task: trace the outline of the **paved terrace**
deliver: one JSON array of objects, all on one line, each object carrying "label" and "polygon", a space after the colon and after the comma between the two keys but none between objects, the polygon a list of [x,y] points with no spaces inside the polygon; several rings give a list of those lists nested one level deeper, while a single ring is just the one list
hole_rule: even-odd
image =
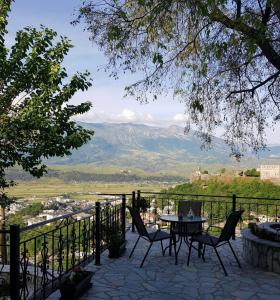
[{"label": "paved terrace", "polygon": [[[178,265],[174,265],[174,253],[171,257],[167,254],[164,258],[161,254],[160,243],[155,243],[152,248],[142,269],[139,266],[149,243],[141,239],[131,259],[128,258],[131,249],[138,236],[137,233],[128,232],[127,235],[128,244],[126,253],[119,259],[109,259],[105,251],[101,258],[102,265],[98,267],[93,264],[88,265],[87,269],[96,272],[92,279],[93,287],[80,298],[84,300],[99,299],[138,299],[145,300],[158,299],[163,300],[178,299],[205,299],[209,300],[214,299],[271,299],[275,300],[280,299],[280,275],[263,271],[252,267],[244,262],[242,258],[242,242],[240,238],[232,243],[238,254],[243,268],[239,269],[227,245],[223,246],[218,249],[227,269],[229,276],[225,277],[217,258],[211,248],[206,248],[205,263],[197,257],[197,252],[193,250],[190,266],[186,266],[187,258],[187,248],[181,248],[179,255],[179,260]],[[59,299],[59,292],[50,296],[48,300],[55,300]]]}]

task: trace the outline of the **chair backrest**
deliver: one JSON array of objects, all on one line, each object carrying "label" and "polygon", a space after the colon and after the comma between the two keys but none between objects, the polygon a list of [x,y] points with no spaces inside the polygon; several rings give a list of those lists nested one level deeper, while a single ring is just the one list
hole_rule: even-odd
[{"label": "chair backrest", "polygon": [[202,201],[197,201],[195,200],[191,201],[179,200],[178,205],[178,214],[180,213],[184,215],[187,215],[189,212],[190,208],[191,208],[195,216],[201,216]]},{"label": "chair backrest", "polygon": [[144,236],[149,237],[149,236],[143,221],[141,217],[139,212],[136,209],[129,206],[126,207],[129,209],[129,210],[133,221],[135,225],[140,236]]},{"label": "chair backrest", "polygon": [[245,210],[239,210],[241,211],[236,211],[231,213],[228,217],[226,222],[221,232],[219,239],[219,241],[227,241],[231,238],[235,231],[235,229],[244,211]]}]

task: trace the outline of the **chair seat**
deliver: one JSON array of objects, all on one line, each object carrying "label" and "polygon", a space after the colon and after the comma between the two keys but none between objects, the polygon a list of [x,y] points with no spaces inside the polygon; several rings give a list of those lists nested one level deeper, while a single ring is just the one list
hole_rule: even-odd
[{"label": "chair seat", "polygon": [[[162,231],[155,231],[157,232],[152,232],[147,235],[149,235],[149,239],[151,240],[158,241],[171,238],[171,235],[169,233]],[[154,238],[155,236],[155,240]]]},{"label": "chair seat", "polygon": [[218,244],[219,240],[219,238],[215,236],[211,235],[210,235],[207,233],[203,233],[203,234],[196,236],[194,236],[190,239],[193,241],[194,241],[208,245],[214,246],[213,245],[217,246],[216,245]]}]

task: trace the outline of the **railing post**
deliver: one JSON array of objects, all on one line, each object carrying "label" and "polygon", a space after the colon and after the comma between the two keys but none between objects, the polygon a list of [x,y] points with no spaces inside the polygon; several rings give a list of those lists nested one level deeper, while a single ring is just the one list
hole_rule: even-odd
[{"label": "railing post", "polygon": [[100,237],[101,229],[101,225],[100,218],[101,216],[100,212],[101,208],[100,206],[100,202],[96,202],[95,205],[95,218],[96,234],[95,239],[96,237],[96,246],[95,265],[100,265],[101,246],[101,235]]},{"label": "railing post", "polygon": [[0,207],[0,217],[1,215],[0,224],[1,224],[0,229],[3,232],[0,234],[0,238],[1,250],[0,254],[2,257],[2,262],[3,264],[7,264],[8,260],[7,259],[7,247],[6,230],[6,222],[5,209],[4,207]]},{"label": "railing post", "polygon": [[[132,193],[132,207],[133,209],[136,208],[136,194],[134,190]],[[135,232],[135,225],[133,219],[132,220],[132,232]]]},{"label": "railing post", "polygon": [[126,238],[125,239],[126,235],[126,195],[124,194],[122,195],[122,199],[121,216],[121,226],[123,227],[121,227],[123,242],[125,242]]},{"label": "railing post", "polygon": [[236,210],[236,194],[232,194],[232,212],[235,212]]},{"label": "railing post", "polygon": [[[232,194],[232,212],[235,212],[236,210],[236,194]],[[234,232],[232,236],[232,239],[235,240],[235,230],[234,228]]]},{"label": "railing post", "polygon": [[141,192],[142,191],[138,190],[137,191],[136,206],[138,210],[141,208],[139,207],[141,202]]},{"label": "railing post", "polygon": [[10,228],[10,291],[11,299],[14,300],[19,300],[20,298],[20,279],[19,281],[20,275],[20,227],[17,225],[11,225]]}]

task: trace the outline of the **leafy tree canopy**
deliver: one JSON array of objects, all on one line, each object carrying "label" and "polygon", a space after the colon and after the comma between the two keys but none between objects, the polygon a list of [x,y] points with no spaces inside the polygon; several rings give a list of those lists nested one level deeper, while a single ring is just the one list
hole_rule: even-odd
[{"label": "leafy tree canopy", "polygon": [[143,73],[143,79],[128,87],[127,91],[141,101],[148,101],[152,95],[156,100],[157,94],[173,90],[175,95],[185,102],[188,119],[186,130],[190,130],[190,124],[195,124],[199,130],[199,134],[207,144],[211,142],[211,135],[219,125],[225,129],[224,137],[236,158],[240,157],[247,146],[257,151],[265,147],[264,129],[280,119],[279,105],[280,67],[280,0],[192,0],[104,0],[94,1],[86,0],[80,9],[79,15],[73,23],[85,22],[86,28],[91,34],[91,39],[96,42],[108,57],[108,65],[112,71],[112,75],[117,76],[119,70]]},{"label": "leafy tree canopy", "polygon": [[221,168],[220,171],[221,174],[224,174],[226,172],[226,168]]},{"label": "leafy tree canopy", "polygon": [[[90,109],[91,103],[87,102],[76,105],[71,105],[67,103],[75,93],[80,90],[85,91],[91,84],[88,79],[89,73],[77,73],[67,82],[67,71],[60,65],[72,46],[66,37],[60,37],[56,42],[56,32],[42,26],[39,30],[29,27],[17,32],[14,45],[9,49],[5,46],[5,36],[7,32],[7,20],[12,0],[0,0],[0,131],[0,187],[2,191],[14,183],[7,180],[5,174],[7,168],[18,165],[28,172],[35,176],[40,177],[46,172],[46,165],[42,164],[42,159],[57,156],[69,155],[71,150],[82,146],[91,136],[93,132],[82,128],[71,119],[75,115],[84,113]],[[4,193],[2,199],[6,198]]]},{"label": "leafy tree canopy", "polygon": [[[176,186],[175,188],[170,188],[167,190],[163,190],[169,193],[182,194],[202,194],[207,195],[230,196],[234,193],[239,197],[249,197],[280,198],[280,187],[270,182],[260,180],[256,178],[252,179],[234,178],[229,181],[213,179],[208,181],[200,180]],[[268,203],[264,201],[265,205]]]},{"label": "leafy tree canopy", "polygon": [[245,176],[252,177],[260,177],[260,172],[258,171],[254,168],[250,169],[249,169],[244,172]]}]

